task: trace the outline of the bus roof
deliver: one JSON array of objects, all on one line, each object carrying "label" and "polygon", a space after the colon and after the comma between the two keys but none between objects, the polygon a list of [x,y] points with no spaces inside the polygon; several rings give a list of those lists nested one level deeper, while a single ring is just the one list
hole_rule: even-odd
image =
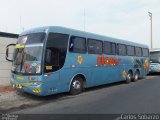
[{"label": "bus roof", "polygon": [[115,38],[105,36],[92,33],[82,31],[78,30],[76,30],[68,28],[56,26],[48,26],[46,27],[41,27],[33,29],[31,29],[27,31],[25,31],[21,34],[20,35],[20,36],[31,33],[43,32],[47,31],[49,32],[53,32],[67,34],[75,36],[84,37],[94,39],[106,41],[119,43],[123,44],[127,44],[128,45],[141,47],[148,48],[148,46],[146,45],[133,42],[128,41]]}]

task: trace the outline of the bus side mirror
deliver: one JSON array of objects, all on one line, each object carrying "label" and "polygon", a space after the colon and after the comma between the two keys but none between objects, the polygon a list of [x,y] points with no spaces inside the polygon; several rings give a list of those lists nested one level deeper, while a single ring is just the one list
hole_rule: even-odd
[{"label": "bus side mirror", "polygon": [[9,55],[10,52],[8,51],[10,50],[9,47],[11,46],[15,46],[17,44],[10,44],[6,46],[6,56],[5,57],[7,61],[11,62],[14,61],[10,59],[11,57]]}]

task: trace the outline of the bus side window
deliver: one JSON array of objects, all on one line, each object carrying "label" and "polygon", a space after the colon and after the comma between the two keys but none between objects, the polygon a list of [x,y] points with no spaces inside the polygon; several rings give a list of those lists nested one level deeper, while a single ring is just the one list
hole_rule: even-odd
[{"label": "bus side window", "polygon": [[148,57],[149,55],[149,50],[147,48],[143,48],[142,51],[143,57]]},{"label": "bus side window", "polygon": [[116,43],[112,43],[111,47],[112,45],[112,54],[115,55],[116,53]]},{"label": "bus side window", "polygon": [[69,49],[70,52],[79,53],[86,53],[86,39],[85,38],[72,36],[70,40],[70,44]]},{"label": "bus side window", "polygon": [[135,47],[128,45],[127,48],[127,55],[130,56],[134,56],[135,54]]},{"label": "bus side window", "polygon": [[103,46],[103,50],[104,54],[111,55],[115,55],[116,53],[116,43],[115,43],[104,41]]},{"label": "bus side window", "polygon": [[104,54],[110,55],[111,53],[112,55],[112,46],[111,42],[106,42],[106,40],[103,44],[103,50]]},{"label": "bus side window", "polygon": [[136,56],[139,57],[143,56],[142,55],[142,49],[140,47],[136,47],[135,52],[136,52]]},{"label": "bus side window", "polygon": [[118,44],[118,54],[124,56],[128,55],[127,54],[126,45],[122,44]]},{"label": "bus side window", "polygon": [[89,39],[88,40],[88,53],[93,54],[102,54],[102,53],[103,49],[102,51],[103,46],[103,42],[99,40]]}]

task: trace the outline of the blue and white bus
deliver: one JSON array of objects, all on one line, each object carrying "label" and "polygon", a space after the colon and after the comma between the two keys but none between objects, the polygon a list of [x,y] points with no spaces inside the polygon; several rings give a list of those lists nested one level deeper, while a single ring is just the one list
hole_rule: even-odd
[{"label": "blue and white bus", "polygon": [[150,63],[149,72],[152,73],[160,73],[160,49],[151,49],[150,52]]},{"label": "blue and white bus", "polygon": [[[69,92],[72,94],[79,94],[86,88],[121,81],[125,81],[128,83],[132,81],[137,81],[140,77],[144,77],[148,74],[149,56],[149,50],[147,45],[140,44],[122,40],[104,36],[94,34],[71,29],[60,27],[54,27],[43,27],[26,31],[20,34],[16,45],[14,54],[13,59],[11,81],[10,81],[13,87],[35,95],[43,96],[65,92]],[[8,52],[9,47],[8,45],[7,50]]]}]

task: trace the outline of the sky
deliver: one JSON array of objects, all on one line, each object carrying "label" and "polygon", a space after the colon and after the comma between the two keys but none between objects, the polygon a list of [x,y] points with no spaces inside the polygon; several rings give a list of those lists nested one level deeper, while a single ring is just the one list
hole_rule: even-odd
[{"label": "sky", "polygon": [[160,48],[160,0],[0,0],[0,31],[3,32],[16,33],[18,34],[25,30],[37,27],[48,26],[61,26],[80,30],[98,34],[107,36],[126,40],[139,43],[146,44],[150,47],[150,33],[151,29],[150,24],[150,18],[148,12],[152,12],[153,34],[153,48]]}]

